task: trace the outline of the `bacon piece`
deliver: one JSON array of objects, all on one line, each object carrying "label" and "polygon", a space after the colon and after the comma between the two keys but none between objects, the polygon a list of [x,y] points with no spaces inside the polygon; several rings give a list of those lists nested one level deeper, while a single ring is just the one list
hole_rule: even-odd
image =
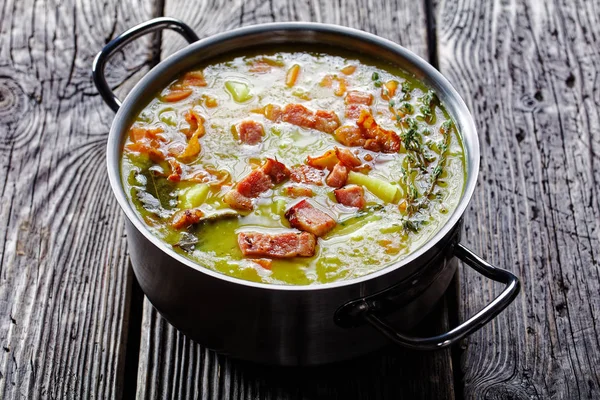
[{"label": "bacon piece", "polygon": [[335,152],[337,157],[341,163],[348,167],[353,168],[360,166],[362,163],[358,157],[350,151],[348,149],[335,147]]},{"label": "bacon piece", "polygon": [[369,106],[372,104],[373,98],[372,94],[358,91],[349,91],[345,98],[345,105],[346,103],[345,114],[346,118],[355,119],[359,117],[362,110],[369,110]]},{"label": "bacon piece", "polygon": [[252,199],[242,195],[235,189],[231,190],[224,196],[223,201],[231,207],[238,210],[252,210],[253,206]]},{"label": "bacon piece", "polygon": [[362,146],[365,144],[365,139],[360,128],[356,126],[343,125],[335,131],[334,135],[337,141],[344,145],[351,147]]},{"label": "bacon piece", "polygon": [[286,220],[287,218],[292,227],[311,233],[317,236],[323,236],[337,225],[336,221],[327,214],[314,207],[305,199],[301,201],[289,209],[285,214]]},{"label": "bacon piece", "polygon": [[373,94],[357,91],[349,91],[346,96],[344,100],[345,100],[345,104],[362,104],[368,106],[372,104],[373,98]]},{"label": "bacon piece", "polygon": [[271,179],[263,170],[259,168],[252,171],[237,184],[236,190],[241,194],[246,197],[253,198],[258,197],[262,193],[270,189],[274,185]]},{"label": "bacon piece", "polygon": [[178,182],[181,180],[182,168],[180,164],[180,163],[173,159],[169,159],[168,161],[171,168],[171,173],[168,177],[167,179],[174,182]]},{"label": "bacon piece", "polygon": [[375,151],[381,151],[385,153],[394,153],[399,151],[400,147],[400,139],[396,133],[382,128],[377,124],[370,112],[366,110],[362,110],[359,118],[356,123],[365,138],[373,140],[376,144],[376,145],[371,142],[365,142],[365,148]]},{"label": "bacon piece", "polygon": [[308,187],[304,186],[293,185],[284,188],[284,193],[288,196],[293,198],[304,197],[312,197],[314,194],[313,190]]},{"label": "bacon piece", "polygon": [[314,128],[322,132],[329,133],[333,133],[340,125],[339,119],[335,113],[331,111],[318,110],[315,114],[315,123]]},{"label": "bacon piece", "polygon": [[291,168],[291,180],[298,183],[314,184],[320,186],[323,184],[323,179],[325,175],[323,171],[306,165],[302,165]]},{"label": "bacon piece", "polygon": [[366,110],[370,109],[366,105],[362,104],[347,104],[345,108],[345,117],[349,119],[356,119],[359,117],[362,110]]},{"label": "bacon piece", "polygon": [[172,227],[176,229],[181,229],[186,228],[194,224],[198,223],[203,216],[204,215],[202,211],[198,209],[186,209],[188,210],[183,210],[176,213],[173,217],[171,224]]},{"label": "bacon piece", "polygon": [[361,186],[355,185],[349,185],[342,188],[334,190],[334,193],[337,201],[345,206],[354,207],[361,209],[365,207],[366,203],[364,196],[364,190]]},{"label": "bacon piece", "polygon": [[268,157],[266,162],[261,168],[265,174],[269,176],[274,184],[280,183],[289,178],[290,172],[288,168],[282,163],[276,160],[269,158]]},{"label": "bacon piece", "polygon": [[281,120],[303,128],[315,129],[327,133],[332,133],[341,125],[338,117],[333,111],[318,110],[314,113],[310,110],[300,104],[287,104],[281,112]]},{"label": "bacon piece", "polygon": [[344,186],[346,182],[348,177],[349,171],[348,167],[338,162],[334,167],[326,179],[327,186],[338,188]]},{"label": "bacon piece", "polygon": [[159,162],[165,160],[165,153],[161,146],[167,141],[164,137],[159,134],[164,131],[160,128],[150,128],[132,127],[129,132],[130,138],[133,142],[125,146],[127,150],[147,154],[153,162]]},{"label": "bacon piece", "polygon": [[315,236],[310,233],[304,232],[291,232],[275,234],[268,234],[256,232],[242,232],[238,234],[238,244],[242,253],[246,256],[263,256],[279,258],[290,258],[298,256],[308,257],[313,256],[315,252],[316,242]]},{"label": "bacon piece", "polygon": [[264,134],[264,130],[263,126],[258,122],[249,120],[247,121],[242,121],[238,126],[239,137],[242,142],[250,145],[254,145],[260,142],[262,137]]},{"label": "bacon piece", "polygon": [[301,104],[289,104],[284,107],[282,114],[282,120],[289,123],[305,128],[315,128],[315,118],[312,112]]}]

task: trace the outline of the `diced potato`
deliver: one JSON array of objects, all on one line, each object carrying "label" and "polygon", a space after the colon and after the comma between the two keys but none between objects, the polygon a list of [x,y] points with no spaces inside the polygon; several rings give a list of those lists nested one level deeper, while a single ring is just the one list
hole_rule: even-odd
[{"label": "diced potato", "polygon": [[397,203],[400,198],[401,194],[400,188],[385,181],[374,177],[363,174],[350,171],[348,176],[347,183],[361,185],[368,189],[371,193],[388,203]]},{"label": "diced potato", "polygon": [[180,208],[183,209],[188,209],[195,208],[201,205],[206,199],[208,195],[209,191],[209,186],[206,184],[198,184],[184,189],[179,192]]},{"label": "diced potato", "polygon": [[250,89],[248,85],[244,83],[235,81],[228,81],[224,83],[227,90],[231,95],[236,102],[241,103],[245,102],[252,98],[250,91]]},{"label": "diced potato", "polygon": [[283,216],[286,210],[287,205],[285,200],[279,199],[272,203],[271,208],[272,206],[272,211],[273,213],[278,215]]}]

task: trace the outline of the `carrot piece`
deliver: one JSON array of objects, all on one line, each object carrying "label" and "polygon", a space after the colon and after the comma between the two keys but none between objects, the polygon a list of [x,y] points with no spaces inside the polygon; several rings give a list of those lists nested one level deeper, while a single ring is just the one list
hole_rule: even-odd
[{"label": "carrot piece", "polygon": [[346,75],[350,75],[354,73],[357,67],[358,66],[352,65],[347,65],[341,69],[341,72]]},{"label": "carrot piece", "polygon": [[204,100],[204,103],[206,107],[211,108],[217,107],[218,105],[217,99],[211,96],[209,96],[207,95]]},{"label": "carrot piece", "polygon": [[167,102],[176,102],[184,99],[190,96],[193,92],[193,90],[188,88],[171,88],[168,93],[163,96],[162,97],[163,100]]},{"label": "carrot piece", "polygon": [[182,84],[188,86],[197,86],[202,87],[207,86],[207,84],[205,80],[204,75],[202,70],[198,70],[196,71],[192,71],[188,72],[184,75],[182,80]]},{"label": "carrot piece", "polygon": [[387,100],[389,100],[394,96],[398,86],[398,82],[394,80],[391,80],[386,82],[383,86],[381,90],[381,95],[382,99]]},{"label": "carrot piece", "polygon": [[286,75],[286,86],[290,87],[294,86],[297,80],[298,76],[300,72],[300,67],[298,64],[294,64],[288,71]]},{"label": "carrot piece", "polygon": [[267,104],[264,108],[264,116],[268,119],[274,122],[276,122],[280,120],[282,114],[282,110],[280,106],[271,104]]},{"label": "carrot piece", "polygon": [[272,265],[272,261],[271,259],[259,258],[257,259],[252,259],[251,261],[256,264],[257,264],[263,268],[265,269],[269,269],[270,270]]},{"label": "carrot piece", "polygon": [[339,161],[338,157],[335,150],[329,150],[321,156],[315,157],[308,156],[306,163],[311,166],[318,169],[327,169],[331,170]]},{"label": "carrot piece", "polygon": [[185,149],[178,157],[181,160],[187,160],[191,159],[199,154],[201,150],[201,147],[199,142],[199,138],[205,134],[204,119],[193,111],[190,111],[189,114],[194,115],[197,125],[196,129],[189,140]]}]

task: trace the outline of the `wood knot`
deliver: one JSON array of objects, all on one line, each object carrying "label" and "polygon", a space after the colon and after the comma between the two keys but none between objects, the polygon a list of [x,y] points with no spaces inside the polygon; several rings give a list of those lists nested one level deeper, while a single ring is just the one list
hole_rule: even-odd
[{"label": "wood knot", "polygon": [[13,79],[6,76],[0,75],[0,148],[5,148],[23,141],[23,136],[28,136],[32,131],[27,121],[32,117],[26,118],[29,108],[28,97],[20,85]]},{"label": "wood knot", "polygon": [[13,79],[4,76],[0,76],[0,119],[5,123],[13,122],[21,118],[20,112],[22,112],[25,107],[26,97],[21,87]]}]

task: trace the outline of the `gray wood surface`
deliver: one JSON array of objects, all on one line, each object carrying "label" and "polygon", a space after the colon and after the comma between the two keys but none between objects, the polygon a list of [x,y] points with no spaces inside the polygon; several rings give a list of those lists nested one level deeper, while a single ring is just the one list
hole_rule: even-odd
[{"label": "gray wood surface", "polygon": [[[600,168],[600,98],[598,76],[600,65],[600,9],[594,1],[560,1],[490,2],[470,1],[441,1],[436,13],[440,67],[466,100],[476,119],[481,142],[482,157],[481,173],[476,193],[466,217],[464,241],[495,264],[516,271],[522,278],[522,293],[511,307],[469,340],[462,358],[466,399],[534,398],[541,399],[583,399],[600,398],[600,210],[599,196]],[[483,306],[502,289],[470,271],[462,274],[461,318]]]},{"label": "gray wood surface", "polygon": [[[123,218],[111,193],[105,168],[105,143],[113,115],[98,96],[90,78],[90,66],[96,52],[112,35],[154,15],[154,7],[150,2],[133,4],[109,0],[103,3],[6,0],[0,7],[0,239],[0,399],[67,398],[119,398],[121,393],[128,319],[128,290],[132,278],[127,269],[127,249],[123,231]],[[111,82],[120,82],[125,91],[145,69],[144,65],[150,58],[149,43],[146,39],[128,48],[126,56],[117,56],[110,73]]]},{"label": "gray wood surface", "polygon": [[[89,2],[85,1],[5,0],[0,8],[0,262],[0,399],[59,398],[229,399],[372,398],[567,399],[600,398],[600,197],[600,107],[600,9],[595,1],[562,1],[486,2],[468,0],[296,2],[287,0],[215,1],[150,0]],[[353,362],[313,369],[297,370],[260,367],[218,356],[185,338],[161,318],[137,292],[128,264],[123,218],[111,194],[104,167],[105,143],[113,115],[97,94],[89,76],[92,59],[102,45],[127,28],[160,14],[182,18],[202,36],[253,23],[296,20],[328,22],[355,27],[389,38],[436,62],[466,101],[478,124],[483,159],[479,184],[465,218],[464,243],[493,263],[520,274],[524,290],[507,311],[451,352],[421,354],[390,348]],[[186,44],[176,34],[166,33],[161,37],[144,37],[115,57],[108,71],[109,80],[123,96],[153,63]],[[420,329],[423,334],[443,330],[458,316],[463,320],[498,294],[501,288],[465,268],[459,278],[460,290],[452,292]]]},{"label": "gray wood surface", "polygon": [[[358,361],[327,367],[305,370],[282,370],[250,365],[218,356],[185,338],[159,316],[147,300],[144,307],[138,381],[138,398],[153,399],[207,398],[212,399],[248,399],[252,398],[281,399],[321,398],[326,399],[454,399],[452,363],[450,351],[422,354],[392,348]],[[182,19],[196,30],[201,37],[241,26],[267,22],[302,20],[340,24],[369,31],[403,44],[422,56],[427,57],[426,19],[422,2],[378,2],[359,0],[344,2],[306,2],[284,1],[262,2],[252,1],[238,2],[220,1],[189,9],[183,0],[166,0],[165,15]],[[423,333],[441,332],[447,325],[447,315],[443,304],[423,326]],[[165,33],[161,55],[167,56],[186,44],[174,34]]]}]

